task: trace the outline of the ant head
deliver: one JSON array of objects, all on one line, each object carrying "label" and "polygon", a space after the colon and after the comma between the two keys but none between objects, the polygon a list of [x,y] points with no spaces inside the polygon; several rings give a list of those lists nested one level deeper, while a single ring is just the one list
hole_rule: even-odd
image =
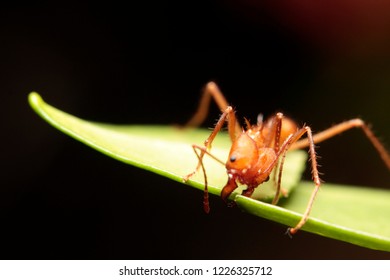
[{"label": "ant head", "polygon": [[245,133],[242,133],[234,142],[231,148],[226,166],[229,174],[232,174],[244,172],[244,173],[249,169],[257,162],[258,156],[258,149],[256,144],[254,140],[249,136]]}]

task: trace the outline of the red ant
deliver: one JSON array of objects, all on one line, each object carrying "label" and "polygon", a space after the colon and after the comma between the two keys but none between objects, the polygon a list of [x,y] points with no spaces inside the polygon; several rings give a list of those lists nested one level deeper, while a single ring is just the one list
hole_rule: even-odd
[{"label": "red ant", "polygon": [[[304,225],[308,218],[316,196],[321,185],[315,149],[315,144],[321,142],[352,128],[356,127],[361,128],[378,152],[385,164],[390,170],[390,155],[366,123],[360,119],[352,119],[333,126],[323,131],[313,135],[310,127],[305,125],[301,128],[292,120],[279,113],[264,120],[260,114],[257,120],[257,124],[251,125],[245,118],[246,130],[242,129],[237,120],[234,110],[227,102],[217,85],[213,82],[209,82],[205,88],[197,110],[186,126],[199,126],[204,120],[208,112],[208,108],[212,97],[222,112],[220,117],[209,137],[204,141],[204,146],[192,145],[194,151],[199,161],[195,171],[182,178],[186,181],[201,167],[203,171],[205,184],[204,193],[204,209],[206,213],[210,212],[207,178],[203,160],[205,153],[227,167],[228,180],[221,192],[221,197],[226,203],[230,194],[238,187],[237,182],[248,187],[241,194],[250,198],[256,187],[268,180],[271,173],[275,168],[275,177],[277,173],[276,191],[272,204],[276,204],[283,189],[281,189],[281,180],[284,161],[287,151],[308,147],[311,163],[311,172],[315,186],[313,190],[304,214],[298,224],[293,228],[288,229],[287,234],[294,234]],[[223,127],[226,121],[232,144],[226,164],[217,158],[209,152],[213,140]],[[305,133],[307,138],[300,139]]]}]

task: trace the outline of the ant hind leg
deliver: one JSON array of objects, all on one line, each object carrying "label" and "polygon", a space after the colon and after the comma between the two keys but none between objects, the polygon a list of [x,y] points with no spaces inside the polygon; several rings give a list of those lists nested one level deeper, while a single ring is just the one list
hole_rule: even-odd
[{"label": "ant hind leg", "polygon": [[[387,151],[385,147],[375,135],[369,125],[367,125],[362,119],[353,119],[340,123],[320,132],[313,135],[313,143],[319,143],[335,136],[343,132],[353,128],[360,128],[364,133],[376,150],[386,166],[390,171],[390,155],[388,151]],[[303,139],[294,143],[291,148],[294,149],[300,149],[309,146],[307,139]]]}]

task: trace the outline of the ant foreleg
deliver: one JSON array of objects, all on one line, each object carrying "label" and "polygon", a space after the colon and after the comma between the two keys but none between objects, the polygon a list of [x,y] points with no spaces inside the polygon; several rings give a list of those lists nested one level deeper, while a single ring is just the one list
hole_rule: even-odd
[{"label": "ant foreleg", "polygon": [[[313,142],[318,143],[324,141],[352,128],[361,128],[365,134],[377,151],[388,169],[390,169],[390,153],[386,150],[384,146],[374,134],[370,128],[363,120],[359,119],[352,119],[347,121],[346,121],[331,127],[323,131],[313,135]],[[308,146],[309,144],[306,139],[302,139],[293,144],[291,148],[294,149],[298,149],[303,148]]]},{"label": "ant foreleg", "polygon": [[228,122],[228,126],[230,137],[235,137],[235,132],[230,129],[235,126],[236,122],[236,118],[233,110],[232,107],[228,106],[224,112],[223,112],[209,137],[205,140],[204,144],[204,148],[202,148],[196,145],[193,145],[193,148],[196,147],[201,150],[201,151],[200,155],[197,154],[199,160],[196,169],[191,173],[185,176],[184,176],[183,180],[186,181],[195,174],[200,167],[203,159],[204,154],[209,150],[211,149],[211,146],[213,141],[222,128],[227,118]]},{"label": "ant foreleg", "polygon": [[[215,160],[223,165],[225,163],[213,155],[204,147],[196,145],[192,145],[192,147],[198,159],[198,165],[195,171],[182,178],[185,182],[189,180],[190,177],[194,175],[199,168],[201,168],[204,176],[204,196],[203,200],[204,210],[206,213],[210,213],[209,201],[208,188],[208,184],[206,172],[203,162],[203,157],[206,153],[208,155]],[[201,151],[199,152],[199,154],[197,150]]]},{"label": "ant foreleg", "polygon": [[[203,165],[203,156],[206,154],[218,162],[224,165],[225,163],[221,160],[216,157],[208,151],[206,147],[199,146],[194,144],[192,147],[198,159],[198,164],[195,170],[195,171],[192,172],[183,177],[183,181],[185,182],[188,181],[202,166],[202,170],[204,168]],[[200,150],[200,154],[198,154],[197,149]],[[205,180],[206,181],[207,181],[206,177]]]},{"label": "ant foreleg", "polygon": [[[204,208],[206,213],[210,212],[209,211],[208,200],[208,193],[207,178],[205,170],[203,163],[203,158],[205,154],[209,154],[208,155],[224,165],[222,161],[218,159],[209,152],[213,141],[222,128],[227,118],[228,121],[228,127],[231,138],[235,137],[235,133],[231,129],[235,127],[236,121],[235,115],[232,107],[228,106],[219,119],[214,129],[208,138],[204,141],[204,148],[197,145],[192,145],[194,151],[198,159],[198,163],[196,169],[191,173],[183,177],[183,181],[188,181],[190,177],[192,177],[201,167],[204,175],[205,188],[204,191]],[[200,153],[197,152],[199,149]]]}]

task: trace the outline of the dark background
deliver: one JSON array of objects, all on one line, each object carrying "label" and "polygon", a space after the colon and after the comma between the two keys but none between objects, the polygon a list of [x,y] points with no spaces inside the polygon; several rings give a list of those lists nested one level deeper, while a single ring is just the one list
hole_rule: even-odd
[{"label": "dark background", "polygon": [[[130,124],[163,124],[184,123],[195,110],[202,86],[209,80],[216,81],[241,116],[254,120],[258,113],[271,114],[279,110],[318,131],[338,122],[360,116],[374,125],[374,130],[389,146],[390,38],[389,3],[378,1],[373,5],[365,1],[331,1],[324,4],[307,1],[247,1],[185,1],[186,4],[154,3],[120,5],[112,4],[57,2],[56,6],[40,1],[30,5],[9,4],[0,8],[0,72],[1,120],[0,259],[299,259],[390,258],[388,253],[371,250],[310,234],[302,231],[291,239],[285,236],[285,226],[242,213],[237,209],[228,209],[217,196],[212,198],[213,211],[207,216],[202,211],[201,192],[157,175],[124,164],[102,155],[52,128],[35,114],[27,104],[27,94],[32,91],[38,91],[48,103],[82,118],[104,122]],[[361,132],[355,129],[322,144],[319,150],[324,181],[389,188],[389,173]],[[206,126],[211,127],[219,112],[214,106]]]}]

